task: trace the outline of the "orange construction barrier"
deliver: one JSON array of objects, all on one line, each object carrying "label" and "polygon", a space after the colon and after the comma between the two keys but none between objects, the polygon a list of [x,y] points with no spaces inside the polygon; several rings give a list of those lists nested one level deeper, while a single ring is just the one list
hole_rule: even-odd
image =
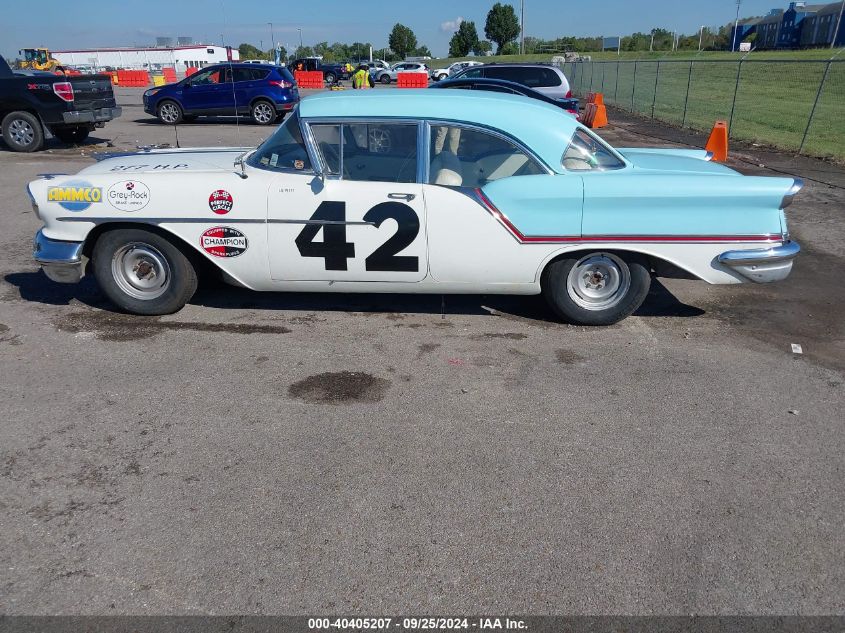
[{"label": "orange construction barrier", "polygon": [[602,93],[588,93],[587,98],[588,102],[585,108],[584,113],[581,118],[581,122],[588,127],[595,129],[601,128],[608,125],[608,120],[606,107],[604,104]]},{"label": "orange construction barrier", "polygon": [[413,73],[399,72],[397,75],[397,87],[402,88],[428,88],[428,76],[423,73]]},{"label": "orange construction barrier", "polygon": [[705,147],[706,150],[713,153],[713,161],[719,162],[723,162],[727,161],[729,149],[728,133],[727,122],[723,121],[717,121],[712,130]]},{"label": "orange construction barrier", "polygon": [[299,88],[308,89],[322,89],[324,86],[324,79],[322,71],[295,71],[294,76],[296,83]]},{"label": "orange construction barrier", "polygon": [[190,67],[186,67],[185,75],[186,77],[190,76],[194,74],[198,71],[198,68],[188,66]]},{"label": "orange construction barrier", "polygon": [[162,69],[162,73],[166,82],[169,83],[174,83],[177,81],[175,68],[170,67],[166,67]]}]

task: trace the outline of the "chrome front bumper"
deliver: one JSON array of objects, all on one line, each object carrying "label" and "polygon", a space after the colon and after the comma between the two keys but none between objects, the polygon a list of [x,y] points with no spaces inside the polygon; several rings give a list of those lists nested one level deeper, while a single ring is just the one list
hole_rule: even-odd
[{"label": "chrome front bumper", "polygon": [[36,262],[40,264],[47,277],[53,281],[60,283],[78,283],[84,274],[84,268],[83,243],[54,240],[47,238],[40,229],[35,236],[33,244],[33,256]]},{"label": "chrome front bumper", "polygon": [[785,241],[780,245],[765,249],[758,249],[730,251],[721,254],[718,258],[719,263],[728,267],[753,282],[764,283],[783,280],[790,274],[794,259],[800,252],[800,246],[794,241]]}]

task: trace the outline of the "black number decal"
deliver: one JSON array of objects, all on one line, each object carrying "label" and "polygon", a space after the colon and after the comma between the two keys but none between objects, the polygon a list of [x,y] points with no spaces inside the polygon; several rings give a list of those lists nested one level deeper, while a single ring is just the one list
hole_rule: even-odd
[{"label": "black number decal", "polygon": [[407,205],[396,202],[386,202],[377,205],[369,210],[363,218],[365,222],[371,222],[378,228],[386,219],[395,219],[398,225],[398,230],[390,239],[372,253],[365,261],[365,266],[367,271],[415,272],[419,270],[419,259],[415,256],[402,256],[396,255],[413,243],[419,233],[420,225],[418,217],[412,208]]},{"label": "black number decal", "polygon": [[[320,205],[309,220],[322,223],[307,224],[297,237],[295,242],[302,257],[313,257],[325,259],[326,270],[347,271],[347,260],[355,256],[354,244],[346,241],[345,202],[338,202],[326,201]],[[323,242],[314,242],[315,238],[322,228],[323,234]],[[337,222],[336,224],[327,222]]]}]

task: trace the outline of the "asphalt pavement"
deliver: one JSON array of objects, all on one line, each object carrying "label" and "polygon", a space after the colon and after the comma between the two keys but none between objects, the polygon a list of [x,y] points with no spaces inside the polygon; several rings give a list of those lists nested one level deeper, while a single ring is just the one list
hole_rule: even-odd
[{"label": "asphalt pavement", "polygon": [[[31,260],[31,238],[39,226],[23,187],[40,172],[74,172],[91,163],[91,153],[165,142],[184,146],[255,145],[270,129],[224,119],[166,128],[142,112],[139,90],[118,89],[123,115],[78,148],[54,143],[44,152],[27,156],[0,149],[0,356],[3,421],[0,425],[0,614],[277,614],[378,613],[669,614],[841,614],[845,608],[844,372],[845,368],[845,172],[842,167],[743,145],[731,163],[745,173],[802,175],[808,184],[788,212],[793,236],[804,249],[789,280],[775,285],[716,287],[685,279],[657,282],[640,312],[614,327],[588,328],[558,324],[539,297],[260,294],[220,285],[205,286],[183,311],[169,317],[145,318],[116,313],[90,278],[75,287],[50,283]],[[616,145],[702,144],[704,136],[682,133],[611,111],[612,125],[603,135]]]}]

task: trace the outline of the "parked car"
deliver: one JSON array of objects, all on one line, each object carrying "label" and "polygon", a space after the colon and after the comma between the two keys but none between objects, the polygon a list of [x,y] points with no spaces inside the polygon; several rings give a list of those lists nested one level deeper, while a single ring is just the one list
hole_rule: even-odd
[{"label": "parked car", "polygon": [[541,101],[562,108],[580,120],[579,103],[577,98],[561,99],[554,99],[526,86],[505,80],[478,78],[460,78],[458,79],[448,79],[432,85],[428,88],[437,89],[462,89],[486,91],[520,95]]},{"label": "parked car", "polygon": [[325,82],[332,84],[339,80],[344,80],[349,79],[351,75],[346,68],[346,64],[336,63],[326,63],[320,58],[312,57],[295,59],[288,64],[288,69],[293,73],[299,68],[305,71],[319,71],[323,73]]},{"label": "parked car", "polygon": [[465,69],[454,75],[453,78],[488,78],[506,80],[521,84],[534,89],[554,99],[572,98],[569,82],[562,70],[557,66],[533,63],[493,63]]},{"label": "parked car", "polygon": [[6,144],[11,150],[21,152],[33,152],[42,148],[46,139],[54,136],[65,142],[82,142],[91,131],[120,116],[122,110],[116,104],[110,78],[103,75],[86,75],[64,76],[42,71],[27,70],[13,71],[3,57],[0,57],[0,131]]},{"label": "parked car", "polygon": [[400,62],[385,70],[379,70],[374,77],[375,81],[387,84],[398,80],[398,73],[423,73],[428,75],[429,71],[428,67],[424,63],[418,62]]},{"label": "parked car", "polygon": [[108,158],[69,176],[45,176],[27,185],[34,209],[43,226],[36,234],[34,257],[53,281],[78,282],[88,261],[102,290],[120,309],[139,314],[164,314],[179,310],[195,294],[198,270],[211,263],[232,284],[263,291],[543,294],[559,317],[575,323],[606,326],[636,311],[648,294],[652,274],[693,276],[714,284],[775,281],[787,277],[800,247],[790,239],[784,212],[802,185],[793,178],[748,177],[712,161],[704,150],[613,148],[558,107],[519,96],[477,91],[407,90],[326,93],[310,96],[258,149],[192,149],[151,151]]},{"label": "parked car", "polygon": [[161,122],[172,125],[193,120],[200,116],[218,116],[249,115],[256,124],[269,125],[293,109],[299,101],[299,92],[288,69],[270,64],[224,63],[207,67],[177,83],[147,90],[142,97],[145,112],[158,117]]},{"label": "parked car", "polygon": [[479,66],[483,63],[474,61],[460,61],[452,64],[446,68],[437,69],[430,71],[430,78],[436,82],[447,78],[454,74],[455,74],[464,69],[473,66]]}]

